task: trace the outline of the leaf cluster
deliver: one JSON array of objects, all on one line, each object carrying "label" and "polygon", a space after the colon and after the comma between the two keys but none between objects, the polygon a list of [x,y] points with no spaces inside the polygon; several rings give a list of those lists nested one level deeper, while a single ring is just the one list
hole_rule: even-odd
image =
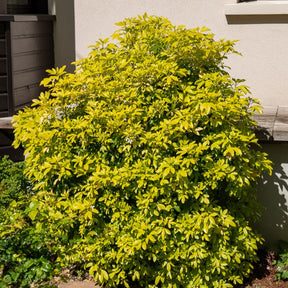
[{"label": "leaf cluster", "polygon": [[253,261],[257,260],[256,251],[263,238],[250,228],[250,222],[258,216],[258,205],[252,188],[262,172],[271,170],[270,162],[260,150],[254,149],[258,142],[251,129],[256,124],[250,119],[254,112],[260,110],[257,100],[249,98],[249,89],[239,81],[231,78],[225,68],[224,61],[229,53],[236,53],[233,41],[218,40],[205,28],[188,29],[184,27],[175,27],[166,18],[144,15],[137,18],[130,18],[118,23],[120,29],[113,34],[114,40],[99,40],[93,47],[88,57],[76,63],[78,68],[74,74],[66,73],[64,68],[50,70],[50,76],[41,83],[50,89],[41,95],[32,108],[27,108],[15,117],[15,146],[22,144],[27,154],[26,173],[33,185],[35,193],[30,218],[50,232],[58,244],[56,248],[59,263],[83,263],[99,283],[111,287],[132,287],[136,285],[144,287],[231,287],[250,273]]}]

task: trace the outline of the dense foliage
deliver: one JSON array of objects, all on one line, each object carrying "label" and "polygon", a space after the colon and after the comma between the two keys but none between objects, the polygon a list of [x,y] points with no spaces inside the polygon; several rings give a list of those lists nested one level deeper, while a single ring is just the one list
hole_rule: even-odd
[{"label": "dense foliage", "polygon": [[41,230],[39,226],[35,227],[32,223],[30,217],[33,204],[30,204],[32,191],[27,178],[23,175],[24,166],[24,162],[20,163],[14,163],[5,156],[0,162],[0,287],[30,287],[31,283],[46,280],[54,273],[56,267],[53,263],[53,258],[44,240],[47,236],[47,232]]},{"label": "dense foliage", "polygon": [[15,117],[16,137],[15,145],[23,145],[26,155],[27,175],[33,184],[35,193],[31,203],[31,218],[49,232],[57,245],[53,246],[60,262],[64,265],[71,263],[82,263],[90,268],[90,273],[105,287],[199,287],[231,287],[250,272],[261,237],[250,228],[250,221],[257,217],[258,206],[253,190],[255,182],[262,172],[272,169],[265,154],[256,149],[257,141],[251,129],[255,124],[251,119],[254,110],[259,110],[258,102],[247,95],[248,89],[225,71],[224,61],[229,53],[234,53],[234,42],[223,40],[216,41],[207,29],[188,29],[174,26],[165,18],[146,15],[142,17],[127,19],[119,23],[120,29],[113,34],[113,40],[99,40],[87,58],[77,62],[77,72],[72,74],[66,73],[64,67],[50,70],[50,76],[41,83],[50,89],[41,95],[32,108],[28,108]]}]

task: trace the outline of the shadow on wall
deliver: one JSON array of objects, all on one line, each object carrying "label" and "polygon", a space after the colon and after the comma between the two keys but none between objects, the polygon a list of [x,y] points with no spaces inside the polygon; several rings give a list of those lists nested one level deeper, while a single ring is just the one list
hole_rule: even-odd
[{"label": "shadow on wall", "polygon": [[269,154],[269,158],[273,163],[273,172],[272,176],[265,174],[258,185],[258,198],[263,206],[262,216],[260,221],[257,223],[255,228],[264,236],[265,240],[264,246],[268,246],[275,245],[280,240],[288,241],[288,144],[274,143],[272,144],[266,144],[262,145],[264,151]]}]

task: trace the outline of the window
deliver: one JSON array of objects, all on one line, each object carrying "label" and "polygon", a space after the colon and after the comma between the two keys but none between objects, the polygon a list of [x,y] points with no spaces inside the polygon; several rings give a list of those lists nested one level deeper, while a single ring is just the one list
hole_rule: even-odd
[{"label": "window", "polygon": [[238,0],[233,3],[224,5],[224,11],[228,24],[250,24],[279,23],[288,23],[288,0],[276,0]]},{"label": "window", "polygon": [[48,0],[7,0],[7,13],[10,14],[48,14]]}]

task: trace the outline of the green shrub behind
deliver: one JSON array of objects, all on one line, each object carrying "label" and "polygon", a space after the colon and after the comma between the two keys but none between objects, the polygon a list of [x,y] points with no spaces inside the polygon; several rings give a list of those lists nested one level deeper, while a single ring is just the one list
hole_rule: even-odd
[{"label": "green shrub behind", "polygon": [[41,282],[50,278],[55,269],[53,255],[49,249],[49,231],[42,230],[39,224],[35,227],[31,220],[33,213],[33,204],[31,204],[32,192],[30,184],[24,173],[25,162],[14,163],[5,156],[0,162],[0,287],[30,287],[32,283]]},{"label": "green shrub behind", "polygon": [[127,19],[118,24],[121,29],[113,34],[114,40],[98,40],[88,57],[77,63],[78,69],[76,74],[67,74],[64,68],[50,70],[50,76],[42,82],[49,90],[36,101],[33,108],[26,109],[15,118],[16,145],[22,144],[27,154],[27,174],[33,183],[36,194],[33,203],[37,203],[34,218],[47,228],[59,244],[56,249],[62,264],[83,262],[98,282],[108,287],[206,287],[231,287],[250,273],[253,261],[257,260],[256,249],[263,239],[250,228],[250,221],[256,218],[258,207],[253,190],[255,182],[262,172],[272,169],[265,154],[254,149],[258,141],[251,129],[255,124],[251,119],[254,110],[259,110],[258,102],[247,96],[248,89],[225,71],[224,61],[229,53],[234,53],[234,42],[222,40],[217,41],[206,29],[188,29],[174,26],[165,18],[146,15],[142,17]]}]

